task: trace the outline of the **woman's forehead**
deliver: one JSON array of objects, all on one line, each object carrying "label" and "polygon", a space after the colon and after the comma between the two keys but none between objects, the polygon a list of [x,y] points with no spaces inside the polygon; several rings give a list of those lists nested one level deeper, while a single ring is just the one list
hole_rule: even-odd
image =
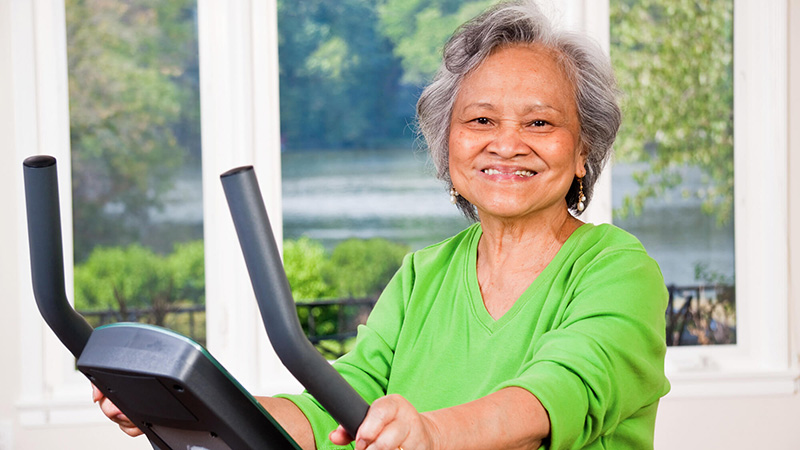
[{"label": "woman's forehead", "polygon": [[547,107],[558,109],[573,109],[575,105],[573,92],[574,88],[561,62],[558,53],[553,49],[539,45],[516,45],[501,47],[494,51],[477,67],[465,76],[461,84],[458,97],[463,108],[465,99],[469,104],[490,104],[501,100],[520,101],[525,100],[529,102],[524,106],[529,109]]}]

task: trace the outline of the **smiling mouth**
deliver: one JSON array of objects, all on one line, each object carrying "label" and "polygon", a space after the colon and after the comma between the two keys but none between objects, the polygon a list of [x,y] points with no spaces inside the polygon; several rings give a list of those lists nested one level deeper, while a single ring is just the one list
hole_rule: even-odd
[{"label": "smiling mouth", "polygon": [[488,175],[513,175],[525,178],[534,176],[538,173],[533,171],[527,170],[519,170],[511,172],[502,172],[498,170],[494,169],[483,169],[482,172]]}]

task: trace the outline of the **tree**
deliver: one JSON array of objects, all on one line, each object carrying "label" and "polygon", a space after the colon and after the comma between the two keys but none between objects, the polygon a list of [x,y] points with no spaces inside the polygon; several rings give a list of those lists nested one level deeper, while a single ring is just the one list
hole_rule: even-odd
[{"label": "tree", "polygon": [[191,154],[188,149],[194,147],[199,152],[199,128],[186,123],[200,123],[196,84],[197,50],[193,3],[189,0],[162,2],[155,0],[67,0],[66,5],[71,132],[74,229],[76,261],[80,261],[88,255],[94,245],[127,243],[138,240],[147,224],[149,211],[162,205],[162,196],[172,185],[177,170]]},{"label": "tree", "polygon": [[399,62],[393,56],[390,42],[377,31],[376,4],[373,0],[308,0],[292,1],[280,0],[278,9],[281,99],[281,129],[283,142],[287,149],[308,148],[358,148],[379,147],[403,138],[407,117],[414,112],[410,105],[406,105],[397,84],[401,74]]},{"label": "tree", "polygon": [[447,40],[460,25],[478,14],[496,1],[492,0],[388,0],[378,8],[381,32],[394,44],[394,53],[402,62],[404,82],[419,85],[429,82],[441,63],[442,49]]},{"label": "tree", "polygon": [[715,214],[718,222],[723,223],[731,219],[733,208],[733,135],[732,16],[733,2],[708,0],[616,0],[611,2],[611,56],[624,96],[624,112],[626,117],[617,139],[616,150],[619,159],[629,161],[648,161],[647,167],[634,175],[640,191],[625,199],[619,214],[641,213],[647,200],[682,184],[681,169],[688,166],[700,167],[704,175],[705,187],[693,191],[683,188],[683,195],[702,198],[704,212]]}]

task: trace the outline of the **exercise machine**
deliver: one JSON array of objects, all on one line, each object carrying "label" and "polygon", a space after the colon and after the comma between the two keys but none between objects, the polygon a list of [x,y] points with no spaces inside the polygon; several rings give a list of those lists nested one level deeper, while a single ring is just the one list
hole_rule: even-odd
[{"label": "exercise machine", "polygon": [[[141,429],[155,450],[295,449],[300,448],[277,422],[204,347],[186,336],[161,327],[136,323],[117,323],[94,328],[72,308],[66,296],[56,162],[52,156],[32,156],[23,162],[32,280],[36,303],[46,323],[77,360],[77,368],[132,421]],[[282,363],[353,437],[370,407],[360,395],[336,372],[311,344],[302,331],[253,168],[245,165],[220,175],[262,317],[271,342]]]}]

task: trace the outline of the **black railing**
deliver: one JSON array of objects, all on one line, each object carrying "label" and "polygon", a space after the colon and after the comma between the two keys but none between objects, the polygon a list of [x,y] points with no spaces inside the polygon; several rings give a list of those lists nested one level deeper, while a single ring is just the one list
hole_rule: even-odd
[{"label": "black railing", "polygon": [[[720,344],[734,344],[736,340],[735,289],[733,285],[714,285],[668,286],[669,298],[666,314],[666,339],[669,346]],[[348,298],[297,302],[297,311],[302,327],[309,339],[324,356],[330,359],[338,358],[349,350],[357,333],[357,327],[365,322],[377,299],[371,298],[352,299]],[[172,308],[163,318],[163,323],[156,323],[156,314],[152,308],[129,309],[124,314],[117,310],[104,310],[80,311],[90,324],[95,327],[121,321],[149,323],[168,327],[184,334],[203,344],[206,340],[205,305]]]},{"label": "black railing", "polygon": [[347,352],[357,333],[357,325],[364,324],[377,299],[371,298],[352,299],[348,298],[297,302],[298,317],[305,332],[309,339],[326,358],[333,359],[340,357]]},{"label": "black railing", "polygon": [[717,284],[715,285],[704,285],[682,286],[671,285],[667,286],[669,294],[668,306],[666,312],[666,337],[668,346],[724,344],[736,344],[735,285]]},{"label": "black railing", "polygon": [[[335,359],[346,353],[357,332],[357,327],[365,322],[377,299],[368,298],[358,299],[347,298],[297,302],[297,311],[302,327],[309,339],[324,356],[330,359]],[[92,326],[96,327],[117,322],[134,322],[154,324],[167,327],[186,335],[202,344],[206,344],[206,318],[204,305],[172,308],[163,316],[163,320],[157,320],[154,308],[143,308],[129,309],[124,312],[112,309],[79,311]]]},{"label": "black railing", "polygon": [[134,322],[152,324],[167,327],[183,334],[204,345],[206,341],[206,334],[205,305],[193,305],[191,306],[170,308],[165,314],[156,314],[155,308],[139,308],[127,309],[123,312],[114,309],[98,310],[82,310],[78,311],[93,327],[97,327],[118,322]]}]

